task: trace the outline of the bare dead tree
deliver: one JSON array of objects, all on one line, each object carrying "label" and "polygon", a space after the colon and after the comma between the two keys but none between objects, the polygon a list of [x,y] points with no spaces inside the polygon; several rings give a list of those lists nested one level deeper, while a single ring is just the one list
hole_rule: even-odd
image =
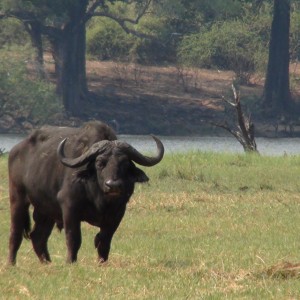
[{"label": "bare dead tree", "polygon": [[0,148],[0,156],[4,155],[6,152],[5,148]]},{"label": "bare dead tree", "polygon": [[222,97],[223,101],[224,101],[232,107],[234,108],[236,115],[236,123],[234,126],[235,128],[230,127],[227,121],[220,123],[212,123],[216,126],[225,129],[235,137],[243,147],[245,152],[254,152],[258,153],[257,146],[255,140],[255,128],[254,124],[251,119],[251,115],[245,116],[242,110],[240,99],[240,93],[236,91],[236,90],[232,83],[232,89],[234,98],[232,102]]}]

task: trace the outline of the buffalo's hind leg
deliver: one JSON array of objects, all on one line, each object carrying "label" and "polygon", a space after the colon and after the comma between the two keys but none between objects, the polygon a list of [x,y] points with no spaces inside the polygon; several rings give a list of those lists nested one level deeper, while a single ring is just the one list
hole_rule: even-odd
[{"label": "buffalo's hind leg", "polygon": [[25,238],[29,238],[30,227],[29,204],[26,200],[25,193],[19,191],[15,188],[10,187],[10,200],[11,222],[9,242],[9,252],[8,263],[15,266],[17,253],[19,249],[24,235]]},{"label": "buffalo's hind leg", "polygon": [[82,240],[81,233],[80,223],[80,219],[78,215],[78,211],[80,211],[80,209],[71,207],[68,208],[63,210],[64,227],[65,231],[66,241],[68,253],[67,256],[67,263],[73,263],[77,261],[77,255],[81,245]]},{"label": "buffalo's hind leg", "polygon": [[39,259],[42,263],[46,263],[51,262],[50,256],[49,254],[47,245],[48,239],[51,233],[54,226],[55,221],[46,216],[42,214],[38,213],[39,212],[35,209],[33,213],[33,218],[35,222],[35,224],[30,236],[34,250],[37,255]]}]

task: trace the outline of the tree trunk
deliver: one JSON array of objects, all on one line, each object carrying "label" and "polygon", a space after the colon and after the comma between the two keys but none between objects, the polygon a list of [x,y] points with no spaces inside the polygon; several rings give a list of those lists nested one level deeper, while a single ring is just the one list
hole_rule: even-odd
[{"label": "tree trunk", "polygon": [[37,73],[40,78],[45,78],[44,64],[43,53],[43,44],[42,39],[41,24],[38,22],[30,21],[32,22],[24,22],[24,25],[26,30],[30,36],[32,46],[35,50],[35,59],[36,69]]},{"label": "tree trunk", "polygon": [[291,98],[289,82],[289,41],[290,19],[290,0],[274,0],[274,8],[269,49],[269,57],[266,78],[264,89],[264,107],[266,111],[275,112],[279,112],[281,113],[290,109],[293,103]]},{"label": "tree trunk", "polygon": [[85,70],[80,69],[85,65],[85,53],[82,53],[82,43],[85,44],[85,29],[83,28],[77,29],[75,32],[71,27],[70,29],[66,27],[64,31],[64,39],[62,42],[62,67],[60,77],[59,75],[60,84],[62,87],[62,93],[63,103],[66,110],[70,112],[75,116],[79,115],[82,110],[82,105],[85,89],[82,79],[83,73],[85,77]]},{"label": "tree trunk", "polygon": [[68,12],[69,21],[62,27],[48,32],[48,37],[52,47],[52,55],[55,62],[56,88],[57,94],[61,96],[64,107],[67,112],[74,116],[78,116],[82,115],[84,102],[88,95],[88,91],[86,75],[86,33],[85,22],[83,22],[88,2],[87,0],[81,0],[74,4]]},{"label": "tree trunk", "polygon": [[65,110],[74,116],[80,116],[82,112],[82,107],[87,96],[88,92],[86,76],[85,42],[86,35],[85,26],[81,25],[74,27],[72,23],[68,23],[60,33],[60,37],[51,41],[54,61],[55,61],[55,71],[57,80],[56,87],[57,94],[61,96]]}]

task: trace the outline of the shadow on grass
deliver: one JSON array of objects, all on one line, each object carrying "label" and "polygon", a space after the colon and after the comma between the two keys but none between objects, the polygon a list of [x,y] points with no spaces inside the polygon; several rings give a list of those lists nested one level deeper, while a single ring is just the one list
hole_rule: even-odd
[{"label": "shadow on grass", "polygon": [[264,270],[261,274],[262,276],[271,278],[272,279],[283,279],[300,278],[300,263],[293,263],[286,261],[284,261],[269,267]]}]

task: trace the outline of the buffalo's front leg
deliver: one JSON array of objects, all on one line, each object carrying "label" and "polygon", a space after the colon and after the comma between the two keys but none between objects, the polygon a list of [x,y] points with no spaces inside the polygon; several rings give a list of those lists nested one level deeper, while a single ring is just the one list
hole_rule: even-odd
[{"label": "buffalo's front leg", "polygon": [[81,245],[81,235],[80,220],[78,216],[78,212],[74,209],[67,209],[69,210],[64,210],[63,214],[64,222],[64,226],[66,239],[67,251],[68,251],[67,256],[67,262],[70,263],[76,262],[77,258],[77,254]]},{"label": "buffalo's front leg", "polygon": [[109,230],[105,229],[101,229],[101,231],[100,232],[96,234],[94,241],[95,248],[96,248],[98,252],[99,262],[101,263],[105,263],[103,262],[107,261],[109,255],[111,242],[114,232],[114,231]]},{"label": "buffalo's front leg", "polygon": [[112,238],[120,223],[124,215],[126,206],[125,204],[124,206],[119,208],[118,211],[114,211],[114,216],[110,216],[107,218],[107,222],[102,226],[100,232],[95,235],[94,242],[95,248],[96,248],[98,252],[99,262],[103,263],[107,260],[109,255]]}]

